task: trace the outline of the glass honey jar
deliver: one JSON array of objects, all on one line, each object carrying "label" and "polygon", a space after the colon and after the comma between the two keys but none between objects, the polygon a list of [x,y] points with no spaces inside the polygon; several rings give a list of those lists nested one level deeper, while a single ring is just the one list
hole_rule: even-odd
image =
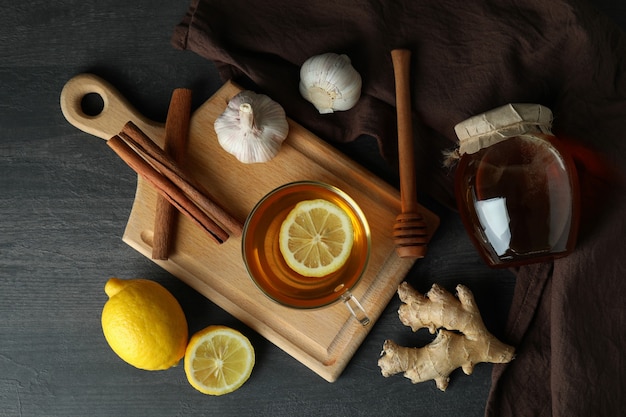
[{"label": "glass honey jar", "polygon": [[455,192],[460,216],[471,239],[486,263],[492,267],[507,267],[546,261],[569,254],[575,246],[580,211],[578,180],[573,160],[557,137],[551,133],[552,111],[545,106],[534,104],[509,104],[465,120],[454,127],[459,140],[459,160],[455,178]]}]

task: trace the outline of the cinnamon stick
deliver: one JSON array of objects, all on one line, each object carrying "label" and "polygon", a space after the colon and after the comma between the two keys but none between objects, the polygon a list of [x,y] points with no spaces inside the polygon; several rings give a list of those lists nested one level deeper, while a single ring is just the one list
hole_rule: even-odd
[{"label": "cinnamon stick", "polygon": [[181,212],[186,215],[196,224],[208,233],[210,237],[218,243],[222,243],[229,238],[227,233],[193,202],[170,180],[163,175],[142,157],[136,150],[124,141],[121,137],[116,135],[107,141],[107,144],[134,170],[146,180],[154,186],[156,190]]},{"label": "cinnamon stick", "polygon": [[242,234],[243,227],[242,223],[233,217],[221,206],[212,199],[209,192],[190,176],[179,167],[171,158],[130,120],[123,128],[119,135],[120,138],[135,149],[155,168],[179,188],[186,196],[203,210],[214,220],[219,223],[234,235],[238,236]]},{"label": "cinnamon stick", "polygon": [[[181,165],[184,160],[189,129],[189,125],[191,114],[191,106],[192,90],[180,88],[173,91],[170,102],[165,127],[164,150],[173,160],[176,164]],[[154,227],[152,254],[152,259],[164,260],[168,259],[173,243],[173,237],[176,231],[177,209],[169,202],[167,198],[159,194],[157,198]]]}]

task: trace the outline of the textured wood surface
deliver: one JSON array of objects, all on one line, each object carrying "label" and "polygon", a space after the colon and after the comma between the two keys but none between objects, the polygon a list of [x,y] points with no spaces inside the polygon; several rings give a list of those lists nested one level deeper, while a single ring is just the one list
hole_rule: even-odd
[{"label": "textured wood surface", "polygon": [[[359,283],[350,289],[365,310],[372,323],[376,321],[413,264],[415,259],[401,259],[396,256],[391,232],[400,203],[398,192],[393,187],[354,162],[290,119],[289,134],[276,157],[264,164],[242,164],[220,147],[213,129],[214,121],[226,108],[228,101],[242,90],[228,81],[192,115],[185,170],[237,219],[243,222],[254,206],[265,194],[286,183],[304,180],[320,181],[338,187],[352,197],[363,211],[369,224],[372,246],[367,267]],[[203,294],[330,382],[336,380],[373,326],[361,326],[340,301],[323,309],[296,310],[283,307],[263,296],[247,275],[241,255],[241,236],[232,236],[219,246],[200,228],[186,218],[181,218],[175,242],[175,251],[169,260],[157,263]],[[136,118],[142,129],[152,131],[152,139],[161,147],[164,143],[165,129],[139,115],[113,86],[92,74],[81,74],[68,81],[61,94],[61,107],[68,122],[102,139],[109,140],[128,119]],[[152,255],[156,200],[157,194],[149,184],[140,180],[130,218],[124,234],[124,241],[146,256]],[[76,105],[81,97],[97,92],[107,104],[98,117],[88,117]],[[433,236],[439,224],[438,217],[423,207],[418,207],[424,218],[424,235]]]},{"label": "textured wood surface", "polygon": [[[193,289],[121,241],[134,198],[137,176],[102,142],[68,125],[60,111],[59,96],[65,82],[78,73],[93,72],[113,83],[144,116],[164,123],[172,90],[179,87],[193,88],[195,109],[221,86],[212,64],[191,53],[176,51],[169,44],[170,33],[188,8],[188,1],[142,0],[64,0],[52,1],[32,0],[28,2],[4,2],[0,16],[0,296],[0,416],[180,416],[197,415],[290,417],[295,416],[482,416],[490,383],[490,365],[478,365],[471,377],[456,372],[446,393],[440,393],[432,383],[413,385],[401,376],[383,379],[376,364],[384,339],[391,338],[408,345],[423,345],[433,337],[421,332],[413,335],[397,318],[398,299],[394,297],[337,382],[330,384]],[[238,392],[217,398],[203,396],[188,385],[182,367],[152,373],[132,368],[116,357],[104,340],[100,326],[100,313],[105,301],[104,284],[110,276],[150,278],[165,285],[182,303],[192,332],[214,323],[235,327],[250,337],[257,353],[257,364],[249,381]],[[421,202],[441,216],[441,226],[429,246],[427,258],[417,261],[407,280],[421,292],[437,281],[451,290],[459,282],[472,288],[488,327],[499,336],[508,307],[513,281],[507,272],[487,269],[475,253],[455,214],[421,198]],[[353,144],[336,146],[395,186],[397,175],[380,160],[375,143],[367,137]],[[599,2],[612,16],[624,18],[626,11],[621,2],[605,0]]]}]

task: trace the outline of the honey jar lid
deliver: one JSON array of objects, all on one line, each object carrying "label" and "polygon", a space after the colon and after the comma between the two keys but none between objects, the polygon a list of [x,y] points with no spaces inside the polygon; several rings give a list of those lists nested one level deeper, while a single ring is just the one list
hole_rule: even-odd
[{"label": "honey jar lid", "polygon": [[512,137],[535,132],[550,134],[553,117],[550,108],[537,104],[508,104],[472,117],[456,125],[454,129],[459,140],[459,155],[474,153],[482,149]]}]

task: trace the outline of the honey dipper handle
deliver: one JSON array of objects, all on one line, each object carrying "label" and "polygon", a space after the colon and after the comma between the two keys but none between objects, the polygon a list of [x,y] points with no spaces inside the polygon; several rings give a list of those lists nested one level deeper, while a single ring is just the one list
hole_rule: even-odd
[{"label": "honey dipper handle", "polygon": [[425,256],[428,235],[425,223],[418,209],[416,185],[415,158],[414,151],[411,112],[410,81],[410,66],[411,54],[409,50],[401,49],[395,49],[391,51],[396,88],[396,102],[398,141],[398,150],[401,200],[401,213],[397,216],[393,234],[396,247],[396,253],[402,258],[421,258]]},{"label": "honey dipper handle", "polygon": [[410,85],[410,71],[411,51],[404,49],[393,49],[391,53],[394,71],[396,98],[398,141],[399,173],[400,179],[401,205],[403,214],[404,213],[417,211],[416,179],[414,161],[414,150],[412,128],[411,108]]}]

